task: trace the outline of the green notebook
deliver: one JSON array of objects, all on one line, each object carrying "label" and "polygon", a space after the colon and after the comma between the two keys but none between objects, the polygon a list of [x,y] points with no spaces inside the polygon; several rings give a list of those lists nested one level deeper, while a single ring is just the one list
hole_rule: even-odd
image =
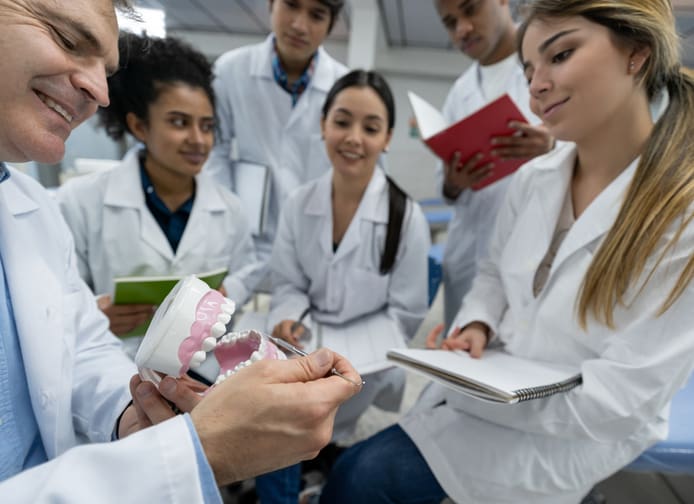
[{"label": "green notebook", "polygon": [[[114,293],[114,304],[146,304],[159,305],[177,282],[188,275],[174,275],[170,276],[118,277],[114,279],[115,288]],[[194,275],[204,281],[213,289],[218,289],[228,273],[228,269],[225,267]],[[144,335],[149,325],[149,320],[129,333],[120,337],[127,337]]]}]

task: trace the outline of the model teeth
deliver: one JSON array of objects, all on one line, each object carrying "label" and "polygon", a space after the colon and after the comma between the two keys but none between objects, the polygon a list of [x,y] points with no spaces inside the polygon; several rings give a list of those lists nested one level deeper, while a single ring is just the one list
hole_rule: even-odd
[{"label": "model teeth", "polygon": [[242,369],[251,365],[255,362],[262,359],[259,352],[256,351],[252,354],[250,359],[243,361],[237,364],[232,370],[228,370],[225,372],[219,375],[215,381],[216,386],[221,383],[231,376],[232,376]]},{"label": "model teeth", "polygon": [[215,322],[210,329],[210,336],[216,339],[217,339],[223,335],[226,331],[226,324],[221,322]]},{"label": "model teeth", "polygon": [[203,351],[198,351],[194,353],[192,358],[190,362],[190,367],[195,369],[196,368],[197,368],[205,361],[207,353]]},{"label": "model teeth", "polygon": [[47,96],[40,93],[36,93],[39,97],[48,107],[52,109],[58,113],[70,124],[73,120],[73,116],[68,113],[63,107]]},{"label": "model teeth", "polygon": [[221,305],[220,307],[223,312],[228,314],[232,316],[234,312],[236,307],[235,302],[232,301],[227,299],[227,302]]},{"label": "model teeth", "polygon": [[216,347],[217,341],[215,337],[210,336],[210,337],[205,338],[205,339],[202,344],[202,350],[206,352],[210,352],[211,351]]},{"label": "model teeth", "polygon": [[220,313],[217,317],[217,321],[225,326],[231,321],[231,314],[225,313]]}]

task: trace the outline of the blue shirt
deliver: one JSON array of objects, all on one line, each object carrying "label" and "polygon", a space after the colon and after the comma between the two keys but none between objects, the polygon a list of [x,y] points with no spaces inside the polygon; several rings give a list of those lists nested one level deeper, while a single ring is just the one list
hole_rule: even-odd
[{"label": "blue shirt", "polygon": [[295,106],[301,95],[308,86],[314,73],[318,58],[318,52],[314,53],[307,67],[297,81],[289,86],[287,73],[282,66],[279,56],[276,49],[276,42],[273,38],[273,49],[272,66],[274,79],[279,86],[290,94],[292,99],[292,106]]},{"label": "blue shirt", "polygon": [[141,180],[147,206],[165,235],[174,253],[175,253],[179,244],[190,216],[195,198],[195,193],[177,209],[172,212],[165,204],[157,194],[153,185],[145,169],[141,159],[140,168]]},{"label": "blue shirt", "polygon": [[[32,406],[26,378],[21,349],[17,333],[9,290],[6,279],[2,258],[0,255],[0,481],[8,478],[47,460]],[[9,172],[4,164],[0,163],[0,184],[9,178]]]},{"label": "blue shirt", "polygon": [[210,504],[221,504],[222,502],[212,470],[205,456],[201,443],[189,414],[185,414],[184,416],[193,440],[198,468],[198,474],[200,479],[204,502]]}]

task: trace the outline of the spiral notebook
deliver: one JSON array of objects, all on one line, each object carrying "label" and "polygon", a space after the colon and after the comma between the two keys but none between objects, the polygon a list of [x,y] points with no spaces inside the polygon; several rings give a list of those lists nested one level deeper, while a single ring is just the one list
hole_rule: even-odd
[{"label": "spiral notebook", "polygon": [[467,352],[461,351],[410,349],[393,349],[388,352],[387,357],[400,367],[420,373],[462,393],[477,398],[497,403],[512,404],[528,400],[545,397],[567,391],[581,384],[581,375],[577,369],[567,366],[533,360],[511,355],[500,349],[487,349],[481,358],[475,360]]}]

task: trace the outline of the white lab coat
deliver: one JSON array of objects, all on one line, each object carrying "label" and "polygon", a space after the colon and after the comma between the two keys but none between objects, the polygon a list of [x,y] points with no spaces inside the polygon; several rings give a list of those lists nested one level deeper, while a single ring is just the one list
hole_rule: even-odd
[{"label": "white lab coat", "polygon": [[172,275],[199,273],[226,266],[230,272],[223,283],[229,298],[242,305],[250,297],[249,276],[260,266],[256,259],[247,221],[241,210],[238,198],[226,189],[219,187],[213,179],[204,173],[197,176],[195,201],[186,227],[175,255],[164,233],[147,207],[142,188],[138,156],[140,149],[132,149],[114,170],[72,179],[58,190],[57,197],[64,216],[74,236],[80,274],[96,295],[113,293],[113,277],[123,276]]},{"label": "white lab coat", "polygon": [[[0,483],[0,492],[3,502],[23,503],[50,502],[90,503],[157,502],[165,496],[177,496],[175,502],[203,502],[192,440],[182,417],[117,442],[109,443],[116,419],[129,400],[128,381],[137,370],[122,352],[118,341],[109,333],[107,320],[98,310],[91,294],[80,278],[76,267],[73,241],[56,205],[36,182],[12,169],[11,178],[0,185],[0,250],[5,270],[33,408],[47,456],[52,460]],[[78,434],[100,443],[76,447]]]},{"label": "white lab coat", "polygon": [[[393,319],[408,340],[413,337],[427,311],[427,255],[430,244],[428,226],[421,210],[416,203],[409,200],[395,264],[390,273],[384,276],[379,273],[380,262],[385,240],[388,217],[388,185],[382,170],[377,167],[361,202],[337,250],[333,252],[332,229],[332,172],[328,173],[299,189],[285,203],[271,260],[273,291],[268,327],[272,327],[284,319],[298,320],[303,310],[310,305],[312,319],[322,323],[342,324],[372,313],[383,312]],[[401,370],[391,369],[367,376],[365,388],[358,395],[340,408],[336,421],[334,440],[351,434],[359,415],[372,403],[384,409],[397,411],[402,398],[404,375]]]},{"label": "white lab coat", "polygon": [[[417,445],[446,492],[457,502],[565,503],[578,503],[594,484],[628,464],[653,442],[666,437],[670,400],[687,379],[694,365],[694,326],[690,308],[694,305],[694,285],[690,284],[677,301],[662,317],[656,315],[694,249],[694,224],[690,224],[672,251],[668,252],[640,296],[634,298],[635,286],[626,293],[626,306],[616,306],[614,313],[617,330],[611,330],[590,318],[587,332],[578,326],[575,310],[578,291],[594,254],[615,219],[635,169],[635,161],[594,200],[573,225],[557,252],[545,287],[536,299],[532,290],[534,274],[549,246],[573,171],[576,147],[566,144],[524,166],[513,179],[490,242],[489,258],[481,262],[480,271],[455,321],[462,326],[474,320],[485,321],[511,354],[581,367],[583,385],[568,392],[515,405],[495,405],[467,397],[436,385],[430,386],[412,412],[400,422]],[[649,260],[645,270],[649,272],[654,260]]]},{"label": "white lab coat", "polygon": [[[216,94],[219,131],[214,148],[205,168],[226,187],[234,189],[232,181],[233,160],[257,163],[269,167],[271,175],[270,198],[265,233],[254,238],[259,259],[265,262],[269,259],[282,203],[296,188],[328,171],[330,166],[321,137],[320,126],[321,109],[328,91],[336,80],[347,72],[347,68],[329,55],[321,46],[318,50],[318,59],[314,75],[296,105],[292,107],[290,95],[275,82],[272,69],[272,34],[264,42],[230,51],[222,55],[216,62],[214,88]],[[259,283],[268,272],[266,268],[255,277]]]},{"label": "white lab coat", "polygon": [[[463,297],[470,288],[479,260],[485,256],[490,234],[510,179],[507,177],[479,191],[464,190],[456,200],[447,200],[453,207],[454,214],[448,226],[448,236],[444,251],[442,266],[444,293],[444,313],[446,326],[449,327],[460,306]],[[484,97],[479,78],[479,63],[475,62],[455,83],[448,94],[442,110],[444,117],[451,124],[473,113],[491,101],[488,97]],[[529,108],[529,92],[526,80],[520,62],[508,79],[506,91],[529,121],[534,124],[540,124],[539,120]],[[439,193],[443,188],[443,164],[439,163],[437,170],[437,181]],[[509,57],[516,58],[515,54]]]}]

